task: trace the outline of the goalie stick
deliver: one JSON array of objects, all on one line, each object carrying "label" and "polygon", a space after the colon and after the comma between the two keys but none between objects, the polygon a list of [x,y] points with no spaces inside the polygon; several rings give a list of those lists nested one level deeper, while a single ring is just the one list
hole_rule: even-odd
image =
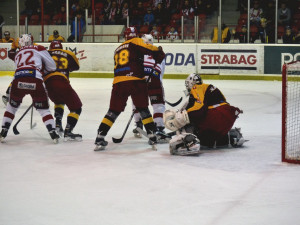
[{"label": "goalie stick", "polygon": [[17,126],[19,123],[24,117],[33,106],[33,103],[32,103],[20,118],[13,127],[13,133],[16,135],[20,134],[19,133],[18,129],[17,131]]},{"label": "goalie stick", "polygon": [[181,97],[177,102],[173,103],[171,103],[166,100],[165,101],[167,104],[173,107],[174,107],[180,104],[183,98]]}]

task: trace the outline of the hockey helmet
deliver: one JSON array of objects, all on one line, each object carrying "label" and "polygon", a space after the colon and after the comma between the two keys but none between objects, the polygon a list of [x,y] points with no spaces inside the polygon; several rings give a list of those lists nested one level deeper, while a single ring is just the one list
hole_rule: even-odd
[{"label": "hockey helmet", "polygon": [[191,73],[186,79],[185,81],[185,85],[188,92],[190,92],[192,88],[195,84],[201,84],[203,83],[200,74],[195,73]]},{"label": "hockey helmet", "polygon": [[61,41],[60,41],[55,40],[51,42],[50,46],[50,50],[55,49],[63,49],[63,47],[61,43]]},{"label": "hockey helmet", "polygon": [[20,48],[26,46],[32,45],[33,43],[33,39],[32,35],[28,34],[23,34],[19,39],[19,46]]},{"label": "hockey helmet", "polygon": [[129,27],[125,29],[124,34],[125,40],[129,40],[133,38],[137,37],[137,29],[134,27]]},{"label": "hockey helmet", "polygon": [[154,45],[153,44],[153,36],[150,34],[143,34],[142,38],[145,43],[148,44]]}]

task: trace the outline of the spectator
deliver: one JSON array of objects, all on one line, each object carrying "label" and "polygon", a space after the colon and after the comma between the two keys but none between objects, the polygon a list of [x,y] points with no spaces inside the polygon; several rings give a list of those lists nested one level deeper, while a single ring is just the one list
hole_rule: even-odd
[{"label": "spectator", "polygon": [[26,14],[27,15],[31,16],[32,14],[36,14],[38,13],[38,9],[40,8],[39,0],[26,0],[25,3],[25,10],[22,11],[21,14],[22,15]]},{"label": "spectator", "polygon": [[5,31],[4,34],[4,38],[2,38],[0,42],[5,43],[13,43],[14,42],[14,38],[10,37],[10,32],[9,31]]},{"label": "spectator", "polygon": [[78,2],[80,9],[81,10],[85,10],[86,9],[90,10],[91,5],[91,1],[89,0],[79,0],[79,4]]},{"label": "spectator", "polygon": [[152,0],[153,2],[152,7],[155,8],[159,5],[157,4],[162,4],[163,2],[163,0]]},{"label": "spectator", "polygon": [[275,31],[273,26],[268,25],[265,18],[262,18],[261,20],[261,24],[258,31],[258,35],[261,41],[261,43],[275,43]]},{"label": "spectator", "polygon": [[58,25],[66,25],[66,9],[64,5],[61,5],[60,10],[58,14],[59,16],[59,20]]},{"label": "spectator", "polygon": [[295,44],[300,44],[300,31],[299,29],[298,34],[295,35]]},{"label": "spectator", "polygon": [[4,19],[2,15],[0,15],[0,39],[2,39],[2,27],[3,27],[5,23]]},{"label": "spectator", "polygon": [[105,24],[111,25],[115,25],[117,21],[118,17],[119,9],[118,11],[117,3],[116,1],[112,1],[111,3],[111,7],[107,10],[105,17],[106,17],[106,21]]},{"label": "spectator", "polygon": [[162,3],[158,3],[156,9],[155,7],[154,12],[155,24],[157,25],[161,25],[165,24],[170,20],[169,15],[169,14],[165,8],[164,8]]},{"label": "spectator", "polygon": [[139,26],[142,25],[145,13],[145,11],[143,7],[143,4],[140,0],[137,5],[138,6],[134,8],[132,12],[131,19],[132,17],[131,24],[131,25],[135,26]]},{"label": "spectator", "polygon": [[216,11],[218,7],[218,4],[219,0],[218,2],[215,0],[206,0],[205,3],[205,10],[208,17],[212,16],[212,14]]},{"label": "spectator", "polygon": [[263,10],[264,9],[260,8],[259,1],[255,0],[254,3],[253,7],[251,8],[250,9],[250,24],[252,25],[256,25],[258,27],[260,24],[261,17],[263,13]]},{"label": "spectator", "polygon": [[157,29],[157,27],[155,24],[152,28],[151,32],[150,33],[153,37],[155,39],[161,39],[160,33]]},{"label": "spectator", "polygon": [[285,32],[285,34],[283,36],[283,43],[286,44],[294,44],[295,42],[295,36],[292,31],[292,29],[288,26],[287,25]]},{"label": "spectator", "polygon": [[144,25],[152,25],[154,23],[155,19],[153,14],[151,8],[149,8],[148,7],[147,12],[144,17]]},{"label": "spectator", "polygon": [[50,35],[48,39],[48,42],[51,42],[56,40],[61,42],[65,42],[65,38],[58,34],[60,33],[56,30],[54,30],[53,33],[53,35]]},{"label": "spectator", "polygon": [[263,9],[264,13],[263,14],[263,18],[266,18],[267,22],[267,23],[271,25],[271,23],[274,27],[275,23],[275,9],[274,0],[268,0],[266,8]]},{"label": "spectator", "polygon": [[[234,38],[239,40],[239,43],[248,43],[247,32],[247,26],[245,25],[243,25],[240,32],[237,32],[233,31],[234,37]],[[251,36],[250,38],[250,43],[251,43],[255,42],[251,40]]]},{"label": "spectator", "polygon": [[[80,42],[81,42],[83,37],[82,35],[85,33],[86,29],[85,22],[83,18],[82,17],[81,11],[79,11],[76,13],[77,23],[77,41]],[[76,33],[75,30],[75,17],[71,24],[71,34],[68,38],[68,42],[74,42]]]},{"label": "spectator", "polygon": [[190,4],[189,0],[185,0],[181,12],[184,18],[184,23],[187,24],[193,23],[194,13],[194,9]]},{"label": "spectator", "polygon": [[248,9],[248,3],[247,5],[248,1],[246,0],[238,0],[238,4],[237,11],[240,11],[240,14],[244,14],[247,13]]},{"label": "spectator", "polygon": [[170,31],[167,33],[166,39],[171,41],[172,42],[175,40],[177,40],[179,35],[178,34],[178,33],[175,29],[174,27],[171,27]]},{"label": "spectator", "polygon": [[285,26],[290,25],[291,16],[291,12],[289,8],[287,8],[286,3],[282,2],[284,3],[281,3],[281,7],[278,10],[278,25],[283,25]]},{"label": "spectator", "polygon": [[54,10],[56,6],[55,7],[55,2],[52,0],[47,0],[45,1],[44,2],[44,14],[50,15],[52,17],[54,13]]},{"label": "spectator", "polygon": [[127,22],[127,18],[129,15],[129,7],[127,2],[124,2],[123,7],[121,8],[119,17],[119,21],[118,23],[122,25],[125,25],[126,27]]},{"label": "spectator", "polygon": [[195,15],[204,14],[206,13],[206,5],[204,0],[199,0],[195,2]]},{"label": "spectator", "polygon": [[[222,43],[229,43],[231,38],[231,33],[229,29],[226,24],[223,23],[221,26],[222,34],[221,33],[222,39]],[[213,43],[218,43],[218,27],[214,27],[214,29],[211,36],[212,42]]]}]

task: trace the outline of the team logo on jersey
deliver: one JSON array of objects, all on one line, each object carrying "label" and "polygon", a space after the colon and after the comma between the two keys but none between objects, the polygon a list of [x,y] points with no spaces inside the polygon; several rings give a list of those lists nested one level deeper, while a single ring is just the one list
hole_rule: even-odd
[{"label": "team logo on jersey", "polygon": [[18,88],[21,89],[32,90],[36,90],[36,84],[34,83],[18,82]]}]

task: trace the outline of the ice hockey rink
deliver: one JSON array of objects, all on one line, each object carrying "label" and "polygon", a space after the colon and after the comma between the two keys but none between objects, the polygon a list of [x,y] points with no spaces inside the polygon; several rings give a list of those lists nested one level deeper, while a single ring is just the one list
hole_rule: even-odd
[{"label": "ice hockey rink", "polygon": [[[4,143],[0,145],[0,225],[156,225],[265,225],[300,224],[300,166],[281,162],[281,81],[251,81],[203,80],[213,84],[221,89],[230,104],[241,108],[245,111],[236,122],[235,127],[241,127],[244,138],[249,140],[242,149],[207,150],[198,156],[170,156],[167,143],[158,145],[158,151],[152,151],[145,138],[137,139],[133,137],[132,131],[134,127],[132,123],[122,143],[112,144],[111,137],[121,137],[131,113],[131,104],[129,100],[125,113],[121,114],[106,138],[109,142],[106,151],[94,152],[94,142],[99,124],[108,109],[112,83],[112,79],[71,78],[71,84],[78,93],[83,103],[83,110],[77,126],[73,132],[83,134],[83,142],[61,142],[55,146],[50,138],[39,114],[34,110],[33,121],[38,124],[34,129],[30,130],[30,113],[18,124],[19,136],[14,135],[11,128]],[[175,102],[183,96],[184,80],[176,80],[164,79],[166,99],[170,102]],[[31,99],[27,96],[16,115],[13,125],[30,105]],[[12,78],[8,76],[0,77],[0,91],[3,95]],[[0,111],[1,121],[5,108],[1,101]]]}]

